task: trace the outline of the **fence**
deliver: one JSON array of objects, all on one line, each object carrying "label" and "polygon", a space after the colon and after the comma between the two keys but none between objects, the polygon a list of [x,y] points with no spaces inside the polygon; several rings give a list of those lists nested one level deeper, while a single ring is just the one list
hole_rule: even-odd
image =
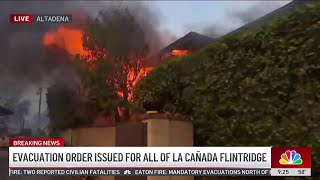
[{"label": "fence", "polygon": [[[163,114],[156,114],[152,115],[147,115],[140,117],[138,122],[130,122],[119,124],[115,126],[101,127],[87,127],[72,129],[62,132],[62,135],[66,142],[74,146],[193,146],[193,126],[192,122],[186,118],[170,118]],[[165,176],[131,177],[125,176],[127,177],[116,176],[118,177],[98,177],[99,180],[181,180],[193,180],[194,177]]]}]

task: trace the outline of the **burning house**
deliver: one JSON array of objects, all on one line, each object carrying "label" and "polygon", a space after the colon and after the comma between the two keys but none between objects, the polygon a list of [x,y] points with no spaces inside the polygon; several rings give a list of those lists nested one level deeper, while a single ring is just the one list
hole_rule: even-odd
[{"label": "burning house", "polygon": [[[8,74],[3,74],[2,77],[13,77],[18,76],[13,80],[20,79],[24,79],[20,77],[29,77],[33,81],[38,79],[38,77],[48,77],[50,80],[54,78],[61,80],[66,81],[67,77],[71,76],[67,65],[70,59],[68,55],[85,54],[89,53],[82,48],[82,37],[83,33],[81,28],[76,25],[67,25],[69,26],[58,25],[58,27],[47,27],[36,29],[32,29],[32,38],[23,39],[24,43],[21,49],[26,50],[17,55],[14,51],[10,51],[8,46],[3,45],[3,51],[12,53],[12,57],[18,57],[14,59],[10,59],[10,64],[15,64],[19,71]],[[162,63],[166,59],[172,57],[178,57],[198,50],[206,46],[211,43],[215,42],[216,39],[205,36],[194,32],[190,32],[161,50],[155,55],[155,60],[151,63],[145,66],[138,74],[137,80],[142,76],[144,76],[155,67]],[[290,9],[301,2],[299,1],[294,1],[286,6],[267,15],[251,23],[240,28],[232,33],[244,30],[242,29],[260,26],[270,19],[284,10]],[[29,37],[24,34],[25,29],[16,29],[17,26],[8,26],[8,28],[1,29],[3,42],[9,41],[9,37],[17,36],[11,32],[22,32],[22,37]],[[20,44],[21,38],[11,38],[9,42],[13,42],[20,48],[21,42]],[[9,110],[3,110],[0,106],[0,116],[7,115],[11,113]],[[154,42],[159,42],[153,35],[156,33],[149,33],[148,36]],[[145,31],[148,32],[154,32],[154,27],[150,27],[146,26]],[[102,121],[102,122],[113,121],[108,118],[103,117],[98,119]],[[28,74],[20,74],[21,70],[19,69],[27,70]],[[58,10],[60,7],[75,9],[67,6],[57,6]],[[32,62],[25,63],[26,56]],[[131,71],[128,75],[128,79],[131,79],[132,74]],[[51,7],[50,9],[56,13],[57,10]],[[35,43],[34,39],[40,42],[40,44]],[[141,22],[145,22],[145,19],[141,20],[137,19]],[[30,6],[32,5],[27,3],[23,5]],[[38,57],[33,57],[35,53]],[[130,39],[126,36],[125,40]],[[35,68],[33,65],[39,65]],[[54,48],[58,49],[53,52]],[[135,85],[136,81],[131,84]],[[154,22],[152,18],[150,22]],[[4,32],[4,30],[8,30],[8,32]],[[121,28],[124,29],[131,29],[129,28]],[[34,44],[38,45],[35,48]],[[31,27],[36,28],[36,26]]]},{"label": "burning house", "polygon": [[[173,58],[182,56],[198,50],[218,40],[195,32],[190,32],[174,42],[160,50],[158,54],[153,57],[158,62],[152,65],[157,66],[167,59],[169,58]],[[258,28],[271,22],[274,18],[279,16],[309,1],[294,0],[286,5],[267,14],[257,19],[226,34],[222,36],[218,39],[235,34],[242,32],[248,29],[253,29]]]},{"label": "burning house", "polygon": [[169,58],[182,57],[180,56],[186,55],[194,51],[198,50],[207,45],[215,41],[215,39],[209,37],[195,32],[190,32],[174,42],[160,50],[153,58],[158,59],[156,64],[153,65],[156,66],[160,64],[165,60]]},{"label": "burning house", "polygon": [[174,42],[161,50],[158,54],[158,56],[162,57],[168,54],[170,54],[173,56],[180,56],[184,54],[187,54],[187,52],[190,52],[198,50],[203,47],[213,42],[215,40],[212,38],[208,37],[204,35],[199,34],[195,32],[189,32],[189,33]]}]

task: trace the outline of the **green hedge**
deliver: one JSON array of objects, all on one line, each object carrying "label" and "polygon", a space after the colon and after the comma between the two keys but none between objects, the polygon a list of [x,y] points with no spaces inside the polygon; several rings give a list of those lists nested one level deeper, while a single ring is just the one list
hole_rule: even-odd
[{"label": "green hedge", "polygon": [[320,103],[320,2],[313,2],[298,8],[292,12],[276,19],[270,24],[259,29],[245,32],[224,39],[188,56],[173,60],[160,66],[139,82],[134,94],[137,102],[156,101],[164,105],[169,104],[174,107],[175,111],[192,116],[196,127],[195,137],[196,145],[215,146],[298,146],[305,145],[312,146],[314,173],[319,173],[320,149],[319,133]]}]

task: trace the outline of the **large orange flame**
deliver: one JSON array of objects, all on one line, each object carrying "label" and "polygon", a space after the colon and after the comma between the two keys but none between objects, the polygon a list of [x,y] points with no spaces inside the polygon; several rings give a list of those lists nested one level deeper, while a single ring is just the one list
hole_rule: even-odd
[{"label": "large orange flame", "polygon": [[56,31],[48,32],[44,35],[43,40],[43,44],[47,46],[54,45],[64,49],[68,52],[73,55],[80,54],[86,54],[85,50],[83,49],[82,42],[82,31],[78,29],[72,29],[62,26],[60,26]]},{"label": "large orange flame", "polygon": [[[60,26],[56,31],[46,32],[43,38],[43,44],[47,46],[55,45],[56,46],[65,49],[69,54],[74,55],[80,54],[81,55],[88,55],[89,53],[90,52],[84,50],[83,46],[82,39],[83,32],[79,29],[72,29],[64,26]],[[144,76],[154,68],[152,67],[146,67],[141,69],[135,77],[134,72],[129,72],[127,76],[128,81],[132,82],[133,80],[132,86],[134,87],[139,79]],[[122,92],[118,92],[117,94],[122,97],[123,97],[123,93]],[[132,100],[132,93],[129,93],[129,100]]]}]

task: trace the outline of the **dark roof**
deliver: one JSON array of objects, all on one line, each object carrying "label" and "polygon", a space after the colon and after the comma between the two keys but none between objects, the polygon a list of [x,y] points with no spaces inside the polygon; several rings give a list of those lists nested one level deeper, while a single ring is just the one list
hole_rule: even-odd
[{"label": "dark roof", "polygon": [[13,112],[1,106],[0,107],[0,116],[8,115],[13,114]]},{"label": "dark roof", "polygon": [[293,1],[285,5],[280,8],[273,11],[251,22],[235,30],[230,32],[223,36],[225,36],[232,35],[245,30],[248,29],[253,29],[258,28],[269,23],[275,18],[281,16],[281,15],[286,13],[303,4],[308,3],[315,0],[293,0]]},{"label": "dark roof", "polygon": [[215,39],[208,37],[204,35],[199,34],[195,32],[190,32],[178,40],[177,40],[171,44],[162,49],[158,54],[159,57],[161,57],[169,53],[173,50],[175,49],[188,50],[193,51],[198,50],[207,45],[213,42]]}]

